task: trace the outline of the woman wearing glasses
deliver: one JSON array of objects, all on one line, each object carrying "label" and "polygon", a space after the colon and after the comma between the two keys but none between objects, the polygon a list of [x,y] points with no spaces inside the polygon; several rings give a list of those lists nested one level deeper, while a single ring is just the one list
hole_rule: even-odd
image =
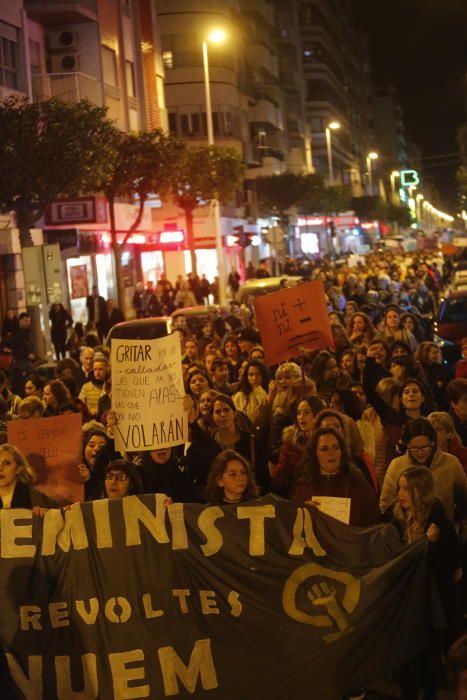
[{"label": "woman wearing glasses", "polygon": [[437,437],[435,429],[426,418],[417,418],[412,420],[405,426],[402,437],[402,442],[406,449],[405,454],[392,460],[387,469],[382,487],[380,501],[380,507],[383,512],[395,504],[397,500],[398,481],[401,474],[408,468],[418,466],[424,466],[429,468],[432,474],[434,483],[434,494],[443,504],[446,510],[447,516],[450,520],[462,520],[467,515],[467,478],[457,457],[442,451],[437,446]]},{"label": "woman wearing glasses", "polygon": [[126,460],[121,459],[110,462],[105,469],[105,479],[104,483],[105,489],[105,496],[110,500],[118,500],[123,498],[128,495],[139,494],[143,493],[143,483],[137,465]]},{"label": "woman wearing glasses", "polygon": [[363,527],[377,524],[380,520],[380,516],[377,499],[374,491],[358,470],[353,466],[344,439],[334,428],[319,428],[312,436],[304,462],[304,471],[301,477],[297,480],[291,497],[294,502],[320,506],[319,500],[320,496],[324,497],[343,498],[350,499],[350,515],[349,524]]}]

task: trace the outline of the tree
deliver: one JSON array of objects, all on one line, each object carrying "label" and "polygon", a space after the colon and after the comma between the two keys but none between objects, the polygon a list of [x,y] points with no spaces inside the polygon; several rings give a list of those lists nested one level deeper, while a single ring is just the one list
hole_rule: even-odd
[{"label": "tree", "polygon": [[14,212],[20,233],[20,239],[23,246],[32,245],[30,229],[53,201],[60,197],[71,197],[96,191],[98,182],[107,166],[113,139],[113,126],[106,116],[106,108],[96,107],[86,100],[73,104],[54,99],[39,103],[30,104],[24,99],[9,98],[0,104],[0,209],[3,213]]},{"label": "tree", "polygon": [[[171,172],[175,168],[179,154],[182,149],[181,144],[174,137],[166,135],[160,130],[137,133],[123,133],[114,128],[112,136],[112,146],[109,150],[107,166],[98,187],[105,195],[109,204],[110,231],[117,283],[118,304],[121,309],[123,304],[123,277],[121,273],[121,257],[128,240],[140,224],[144,213],[144,207],[149,195],[155,193],[162,197],[169,193],[171,180]],[[116,225],[115,206],[117,199],[133,199],[137,199],[138,207],[133,221],[124,234],[122,242],[118,242]]]},{"label": "tree", "polygon": [[311,184],[305,175],[290,172],[286,172],[278,175],[266,176],[258,177],[255,181],[257,195],[259,203],[269,213],[272,211],[278,211],[282,220],[285,218],[289,210],[303,200],[306,196],[311,194]]},{"label": "tree", "polygon": [[205,146],[191,147],[185,144],[178,154],[177,163],[172,170],[171,185],[172,196],[176,204],[184,211],[186,224],[187,240],[191,256],[193,274],[197,274],[197,264],[194,243],[194,236],[193,215],[196,208],[208,200],[216,199],[222,204],[227,204],[241,185],[243,168],[238,150],[232,148],[213,146]]}]

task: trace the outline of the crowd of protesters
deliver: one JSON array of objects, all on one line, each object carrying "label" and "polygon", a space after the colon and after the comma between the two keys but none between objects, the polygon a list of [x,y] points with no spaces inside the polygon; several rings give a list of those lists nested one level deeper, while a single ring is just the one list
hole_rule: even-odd
[{"label": "crowd of protesters", "polygon": [[[272,492],[299,504],[320,505],[320,496],[350,498],[349,524],[364,527],[385,523],[396,530],[403,544],[426,538],[447,622],[446,630],[427,652],[400,670],[400,682],[405,700],[416,699],[421,689],[426,699],[435,698],[439,681],[437,659],[462,633],[464,590],[462,574],[466,553],[463,539],[467,512],[467,339],[462,342],[463,359],[448,366],[433,338],[433,320],[440,294],[449,277],[448,266],[416,256],[408,260],[389,254],[371,254],[354,266],[337,266],[330,260],[309,265],[308,277],[323,279],[334,341],[333,347],[300,355],[275,367],[267,367],[253,308],[233,304],[227,317],[214,311],[194,335],[183,316],[178,319],[176,331],[180,334],[186,395],[184,400],[190,423],[189,444],[124,455],[116,453],[113,441],[116,417],[111,410],[112,379],[109,348],[102,343],[105,301],[95,291],[88,301],[89,318],[102,330],[91,344],[87,334],[56,363],[56,378],[45,382],[31,370],[19,396],[11,389],[8,373],[0,370],[0,503],[2,507],[49,507],[55,505],[33,487],[34,475],[23,455],[6,439],[6,421],[81,412],[83,419],[83,460],[76,467],[84,483],[85,500],[121,498],[129,494],[164,492],[173,501],[230,505]],[[200,303],[214,292],[204,277],[193,289],[193,277],[171,284],[163,274],[156,285],[139,286],[132,301],[138,317],[155,316]],[[22,313],[16,326],[9,315],[4,321],[2,333],[23,359],[31,361]],[[61,304],[51,310],[51,322],[67,328],[71,320]],[[288,261],[290,274],[296,270],[295,261]],[[236,281],[229,281],[234,298]]]}]

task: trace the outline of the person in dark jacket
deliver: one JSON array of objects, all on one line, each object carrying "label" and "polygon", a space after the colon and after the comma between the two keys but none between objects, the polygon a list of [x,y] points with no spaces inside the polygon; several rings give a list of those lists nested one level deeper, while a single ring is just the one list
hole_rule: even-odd
[{"label": "person in dark jacket", "polygon": [[196,495],[186,467],[178,457],[174,448],[167,447],[141,453],[139,464],[139,472],[142,479],[144,493],[163,493],[170,497],[173,502],[197,502]]},{"label": "person in dark jacket", "polygon": [[120,309],[116,307],[114,299],[110,298],[106,302],[106,313],[104,325],[104,337],[106,337],[111,328],[118,323],[125,321],[125,318],[123,313]]},{"label": "person in dark jacket", "polygon": [[267,453],[253,428],[246,417],[237,411],[231,398],[224,395],[217,395],[213,400],[210,417],[213,427],[212,431],[206,432],[196,423],[191,424],[191,443],[184,460],[188,468],[200,502],[205,502],[204,493],[210,468],[214,459],[222,450],[233,449],[244,457],[251,464],[256,481],[262,493],[268,493],[270,479],[267,461]]},{"label": "person in dark jacket", "polygon": [[[447,623],[446,637],[444,646],[448,646],[459,634],[461,616],[457,604],[458,596],[456,590],[461,573],[461,546],[454,527],[447,517],[445,510],[441,502],[434,495],[434,482],[431,470],[423,466],[417,466],[406,469],[398,478],[398,499],[393,508],[385,514],[385,519],[397,528],[401,541],[411,544],[425,537],[428,542],[430,560]],[[421,685],[425,698],[435,698],[437,689],[436,667],[441,667],[441,644],[439,639],[434,635],[430,649],[405,664],[401,671],[401,683],[404,699],[413,700],[417,699]]]},{"label": "person in dark jacket", "polygon": [[101,342],[102,342],[104,333],[107,313],[105,298],[99,294],[97,285],[94,285],[92,289],[92,294],[87,297],[86,304],[88,315],[88,322],[94,322]]},{"label": "person in dark jacket", "polygon": [[105,469],[115,455],[113,443],[104,431],[99,429],[91,429],[86,432],[83,439],[83,461],[78,467],[79,473],[84,483],[85,501],[100,499],[104,491]]},{"label": "person in dark jacket", "polygon": [[13,392],[20,395],[24,395],[24,386],[27,376],[31,373],[32,365],[36,358],[34,353],[33,344],[31,336],[31,316],[26,312],[22,312],[19,317],[19,327],[11,335],[8,340],[7,345],[12,351],[14,358],[11,370],[11,383]]},{"label": "person in dark jacket", "polygon": [[54,346],[57,362],[64,358],[66,354],[66,348],[67,330],[72,327],[73,323],[71,316],[62,303],[56,303],[51,306],[49,313],[49,318],[51,325],[51,338]]}]

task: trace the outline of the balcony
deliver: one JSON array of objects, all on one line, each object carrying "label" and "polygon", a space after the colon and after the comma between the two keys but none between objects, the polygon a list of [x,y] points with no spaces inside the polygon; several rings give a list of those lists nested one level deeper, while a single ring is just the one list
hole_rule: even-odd
[{"label": "balcony", "polygon": [[103,96],[101,83],[95,78],[86,74],[77,72],[64,73],[36,74],[32,77],[33,96],[35,102],[40,102],[52,98],[57,98],[63,101],[75,103],[85,99],[98,106],[103,106]]},{"label": "balcony", "polygon": [[267,99],[261,99],[254,105],[249,108],[249,121],[261,124],[271,125],[276,129],[282,129],[283,126],[281,110],[277,106]]},{"label": "balcony", "polygon": [[73,24],[88,22],[97,22],[97,0],[24,0],[24,8],[27,14],[28,18],[44,26],[55,26]]}]

